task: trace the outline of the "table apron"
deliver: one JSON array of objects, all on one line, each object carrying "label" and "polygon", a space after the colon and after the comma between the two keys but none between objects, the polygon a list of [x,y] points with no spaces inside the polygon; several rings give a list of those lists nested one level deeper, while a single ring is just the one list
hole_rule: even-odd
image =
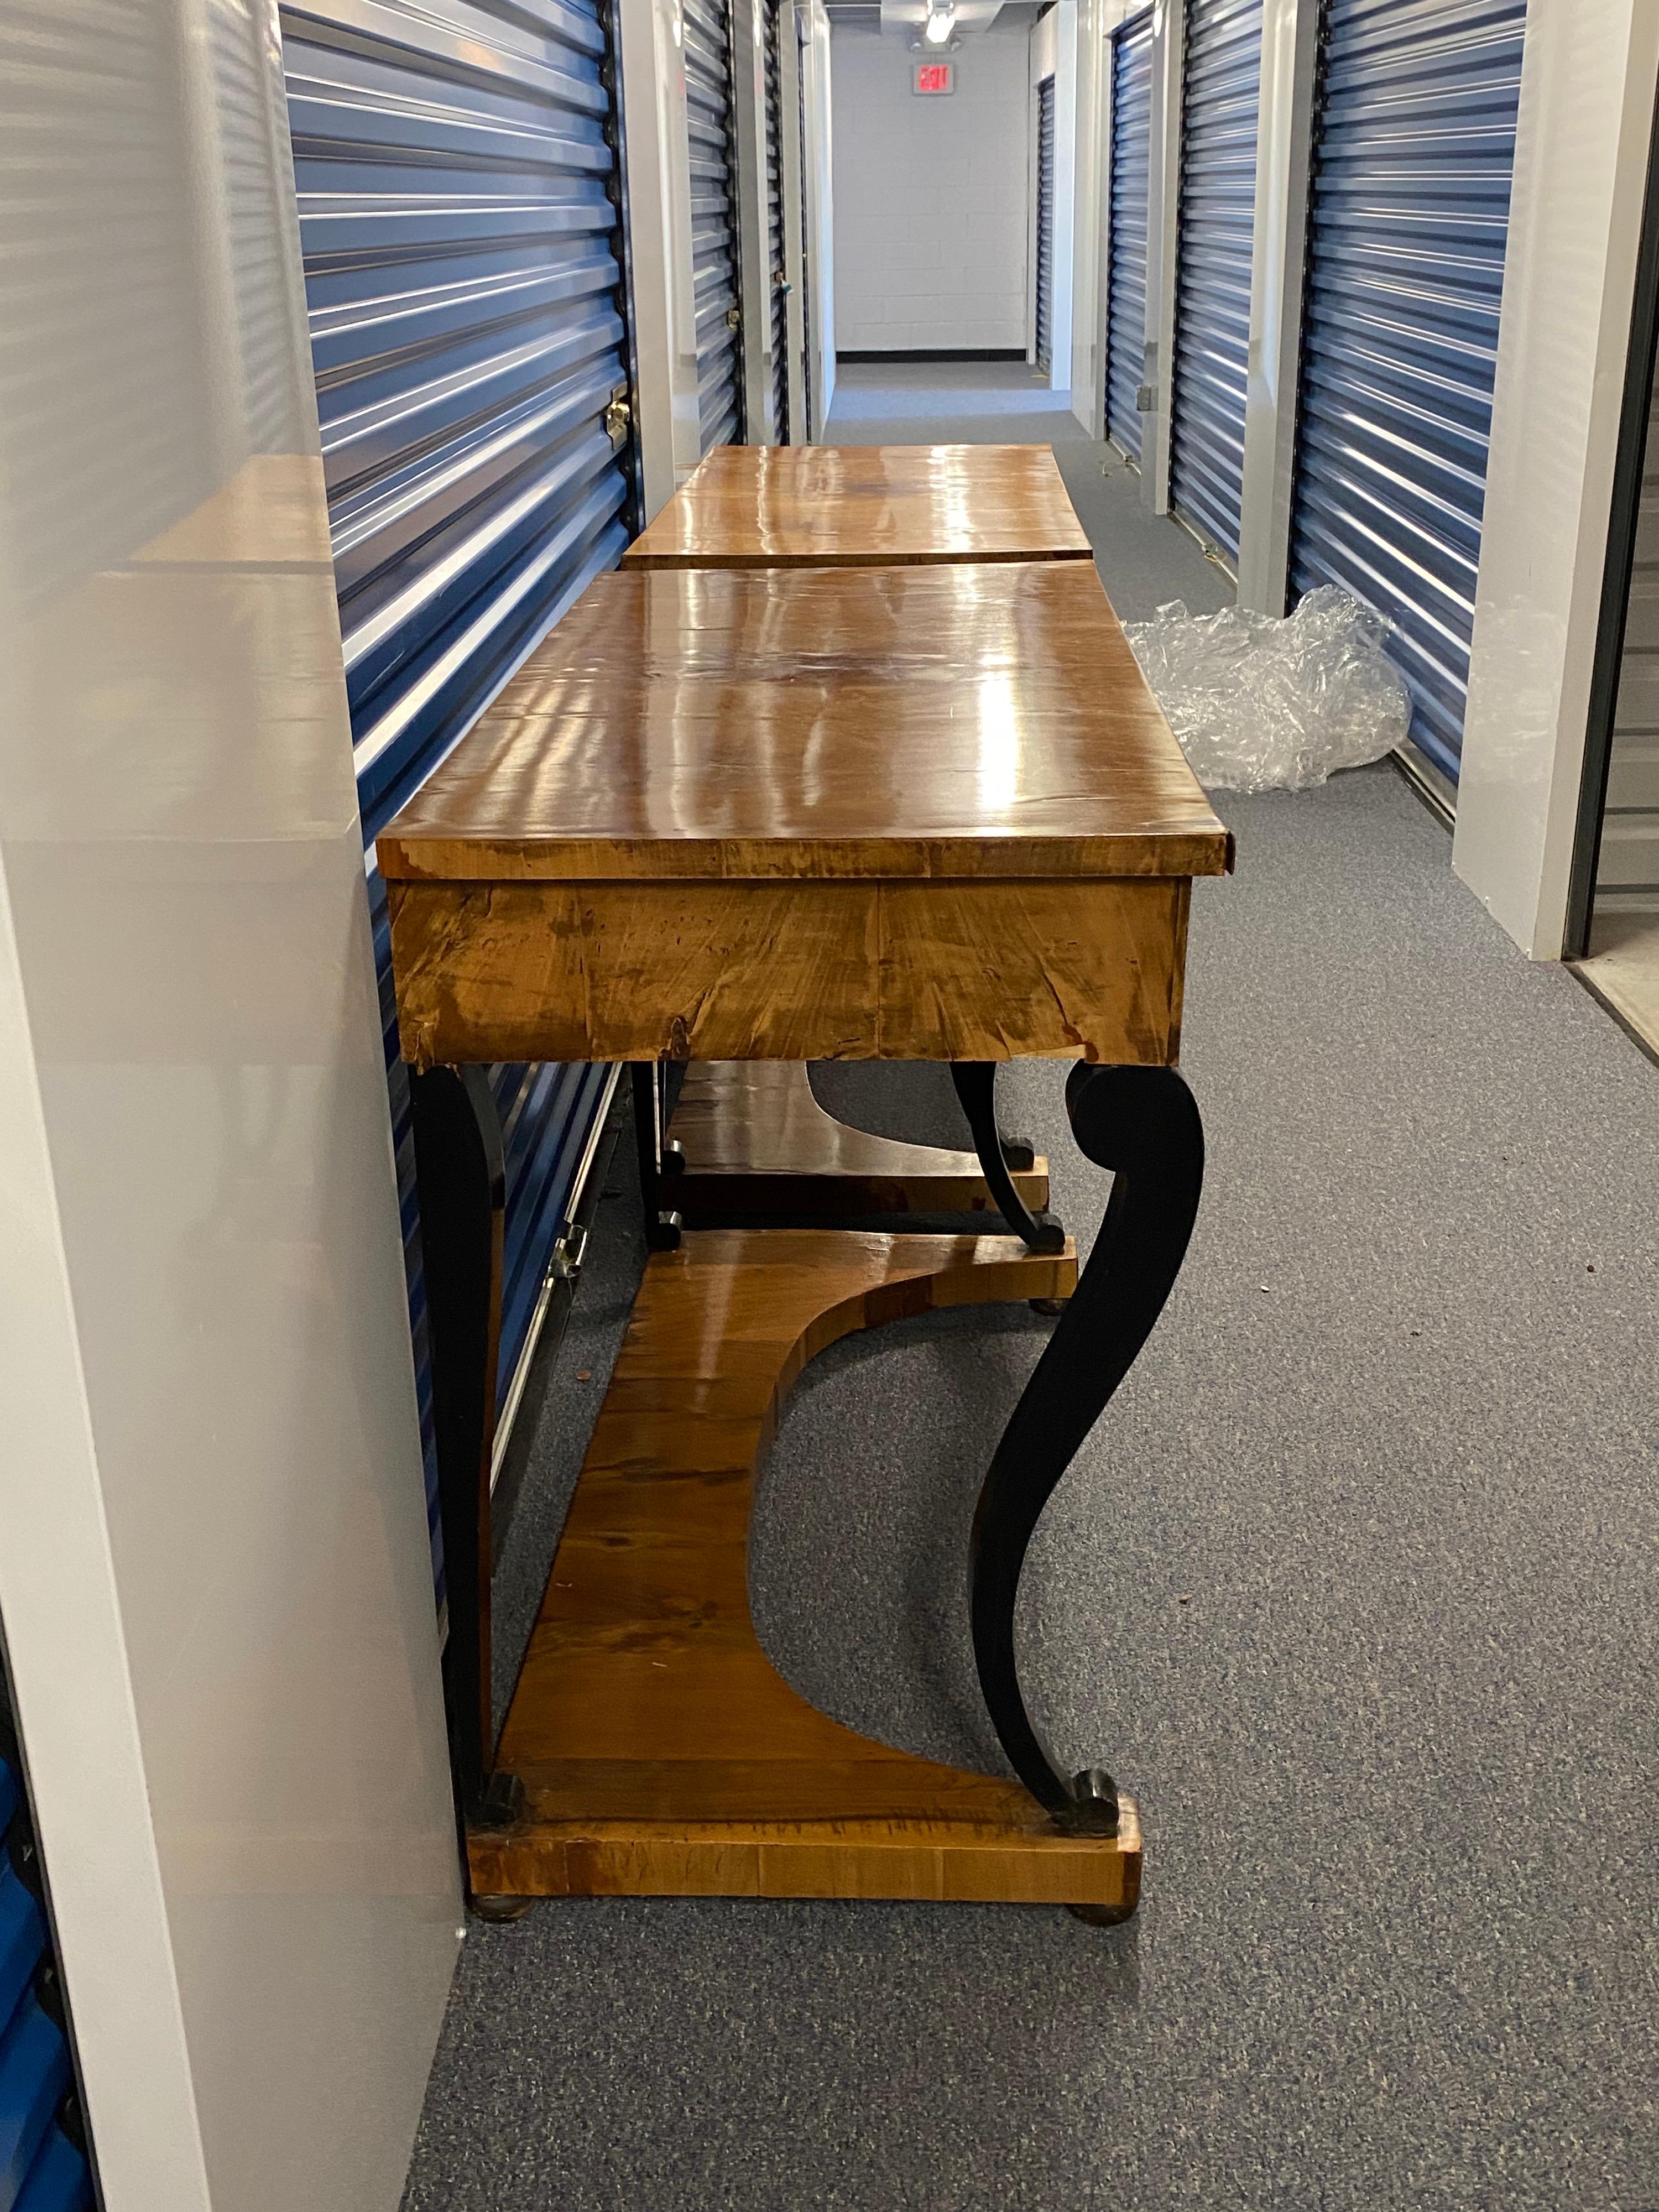
[{"label": "table apron", "polygon": [[980,1060],[1051,1054],[1121,1065],[1172,1066],[1178,1057],[1189,878],[1120,878],[1053,880],[388,883],[402,1055],[415,1066],[524,1061],[859,1058]]}]

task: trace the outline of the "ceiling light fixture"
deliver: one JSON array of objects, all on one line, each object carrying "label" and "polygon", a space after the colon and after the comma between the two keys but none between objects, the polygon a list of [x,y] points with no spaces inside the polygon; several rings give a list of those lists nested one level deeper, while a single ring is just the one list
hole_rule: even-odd
[{"label": "ceiling light fixture", "polygon": [[955,15],[954,5],[941,10],[930,10],[927,19],[924,36],[929,44],[942,45],[949,40],[955,27]]}]

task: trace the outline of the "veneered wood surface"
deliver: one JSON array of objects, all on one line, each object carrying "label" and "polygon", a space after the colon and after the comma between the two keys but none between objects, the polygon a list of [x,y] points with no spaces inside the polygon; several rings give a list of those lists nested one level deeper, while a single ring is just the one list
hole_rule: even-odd
[{"label": "veneered wood surface", "polygon": [[[872,1134],[839,1121],[817,1102],[804,1064],[757,1060],[694,1064],[687,1070],[672,1119],[672,1135],[682,1148],[685,1168],[671,1186],[672,1206],[690,1223],[700,1214],[778,1213],[826,1218],[836,1215],[950,1212],[994,1212],[995,1209],[972,1152],[914,1145]],[[1038,1158],[1030,1170],[1012,1170],[1012,1180],[1029,1209],[1041,1212],[1050,1198],[1047,1162]]]},{"label": "veneered wood surface", "polygon": [[939,879],[1101,877],[1188,878],[1226,871],[1231,846],[1143,678],[1091,563],[1062,562],[891,568],[612,573],[598,579],[377,842],[381,872],[389,882]]},{"label": "veneered wood surface", "polygon": [[983,1060],[1046,1054],[1133,1065],[1172,1065],[1178,1054],[1188,882],[1134,877],[1108,880],[896,882],[389,884],[388,891],[402,1055],[417,1066],[492,1061],[887,1058]]},{"label": "veneered wood surface", "polygon": [[1132,1813],[1115,1840],[1062,1836],[1019,1785],[919,1759],[830,1722],[781,1680],[757,1638],[748,1607],[747,1540],[757,1468],[787,1392],[809,1358],[849,1331],[936,1307],[1067,1294],[1075,1283],[1075,1255],[1034,1256],[1012,1238],[873,1237],[843,1230],[688,1234],[678,1252],[653,1255],[586,1457],[503,1733],[497,1762],[524,1784],[524,1811],[512,1828],[469,1836],[473,1888],[494,1895],[685,1893],[1133,1905],[1139,1890],[1141,1845]]},{"label": "veneered wood surface", "polygon": [[624,568],[773,568],[1091,558],[1091,548],[1075,514],[1049,446],[841,447],[727,447],[712,452],[623,556]]}]

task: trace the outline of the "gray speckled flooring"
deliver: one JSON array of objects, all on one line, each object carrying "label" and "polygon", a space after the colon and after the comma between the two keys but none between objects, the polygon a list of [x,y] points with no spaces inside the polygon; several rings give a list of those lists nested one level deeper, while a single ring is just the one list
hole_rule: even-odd
[{"label": "gray speckled flooring", "polygon": [[[1146,1899],[1137,1922],[1108,1934],[1050,1911],[669,1901],[541,1905],[521,1924],[471,1932],[431,2083],[407,2212],[1045,2212],[1196,2207],[1298,2212],[1639,2212],[1659,2204],[1659,1917],[1653,1672],[1659,1559],[1659,1075],[1564,972],[1526,963],[1450,875],[1446,837],[1387,768],[1297,796],[1224,800],[1240,846],[1236,878],[1198,887],[1184,1058],[1209,1127],[1209,1184],[1190,1262],[1149,1348],[1054,1500],[1031,1553],[1021,1618],[1030,1685],[1062,1751],[1109,1764],[1140,1797],[1147,1834]],[[963,1628],[965,1530],[988,1446],[1043,1340],[1024,1309],[989,1309],[851,1340],[808,1370],[773,1449],[752,1560],[757,1613],[779,1665],[836,1715],[922,1753],[993,1764]],[[639,1262],[635,1207],[618,1166],[500,1582],[504,1644],[524,1634]],[[817,1073],[827,1102],[891,1133],[949,1138],[959,1127],[941,1070],[837,1066]],[[1059,1068],[1010,1070],[1005,1113],[1052,1152],[1058,1206],[1080,1241],[1093,1233],[1105,1190],[1065,1138]]]}]

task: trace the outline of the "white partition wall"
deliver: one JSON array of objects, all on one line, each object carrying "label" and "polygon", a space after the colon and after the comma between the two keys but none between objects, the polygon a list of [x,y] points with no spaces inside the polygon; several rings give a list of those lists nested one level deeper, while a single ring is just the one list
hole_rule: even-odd
[{"label": "white partition wall", "polygon": [[834,398],[836,350],[834,236],[831,33],[823,0],[806,0],[799,9],[805,209],[810,438],[821,440]]},{"label": "white partition wall", "polygon": [[626,185],[628,198],[641,502],[645,521],[652,520],[701,458],[686,94],[679,0],[617,0]]},{"label": "white partition wall", "polygon": [[1070,391],[1073,352],[1080,6],[1092,9],[1093,0],[1060,0],[1034,25],[1030,39],[1031,196],[1035,203],[1038,94],[1044,80],[1053,78],[1053,148],[1052,295],[1050,300],[1050,389]]},{"label": "white partition wall", "polygon": [[9,70],[15,132],[3,195],[14,250],[0,275],[8,355],[0,401],[0,1115],[7,1233],[0,1250],[0,1605],[106,2202],[113,2212],[394,2212],[456,1951],[459,1905],[408,1322],[337,619],[313,404],[275,10],[254,0],[65,0],[27,70]]},{"label": "white partition wall", "polygon": [[1534,958],[1561,955],[1609,526],[1613,474],[1659,58],[1659,14],[1638,0],[1532,0],[1528,17],[1480,567],[1477,592],[1453,865],[1501,923]]}]

